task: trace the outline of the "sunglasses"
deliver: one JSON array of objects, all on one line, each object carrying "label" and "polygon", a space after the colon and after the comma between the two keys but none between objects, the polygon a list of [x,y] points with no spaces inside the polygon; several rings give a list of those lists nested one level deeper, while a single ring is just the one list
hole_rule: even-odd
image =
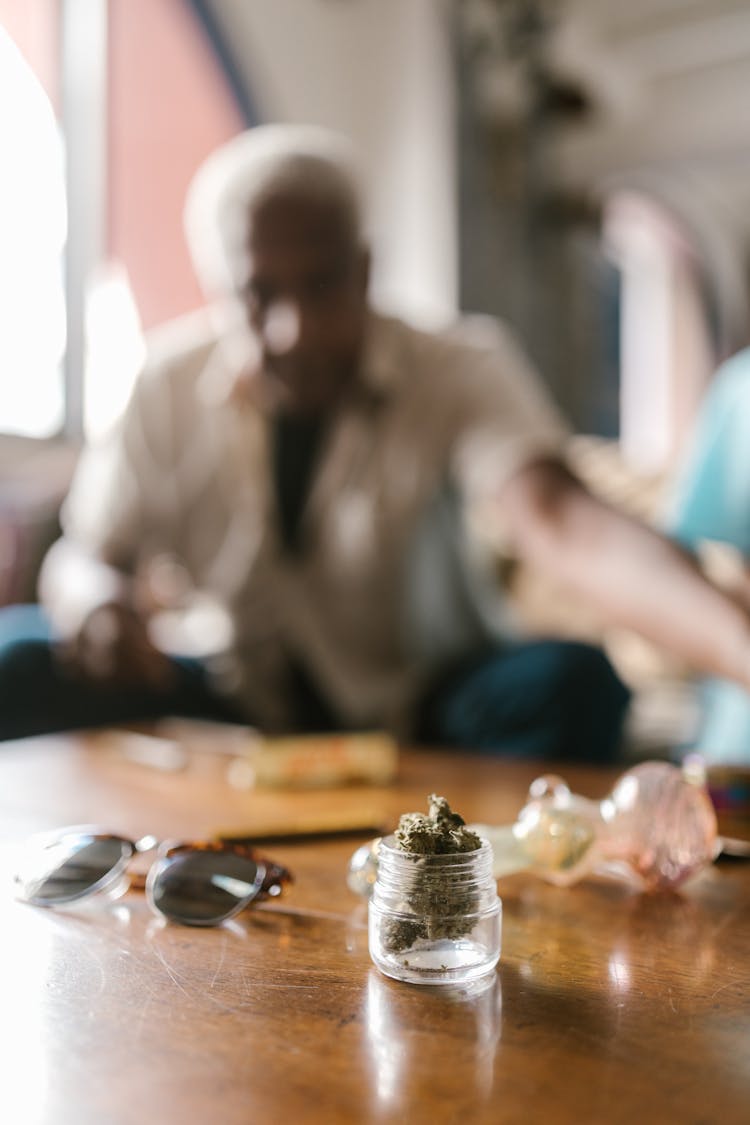
[{"label": "sunglasses", "polygon": [[[232,917],[260,898],[278,896],[293,876],[286,868],[259,854],[249,845],[225,841],[184,843],[167,841],[160,844],[151,836],[135,841],[86,826],[63,829],[33,837],[25,845],[21,867],[15,876],[18,898],[33,905],[52,907],[74,902],[99,893],[118,893],[125,885],[144,890],[151,909],[171,920],[185,925],[214,926]],[[128,873],[129,862],[136,854],[156,849],[156,856],[146,875]]]}]

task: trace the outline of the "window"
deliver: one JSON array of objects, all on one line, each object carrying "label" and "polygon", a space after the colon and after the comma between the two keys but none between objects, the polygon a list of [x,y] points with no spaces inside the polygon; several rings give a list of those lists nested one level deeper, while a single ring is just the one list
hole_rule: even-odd
[{"label": "window", "polygon": [[63,418],[62,363],[65,340],[65,311],[62,256],[66,226],[62,139],[52,106],[38,79],[7,32],[0,25],[0,145],[3,173],[0,179],[0,307],[2,314],[0,341],[0,431],[38,437],[50,436],[61,429]]},{"label": "window", "polygon": [[[208,152],[242,127],[243,121],[214,49],[191,5],[181,0],[161,0],[158,4],[125,0],[36,0],[32,5],[0,0],[0,149],[3,171],[0,181],[0,435],[96,437],[120,414],[144,357],[144,330],[200,306],[203,300],[188,259],[181,219],[185,191],[194,171]],[[39,76],[60,96],[59,121]],[[59,82],[48,80],[59,64]]]},{"label": "window", "polygon": [[604,229],[606,247],[621,270],[620,347],[620,439],[624,458],[637,469],[660,472],[673,466],[677,461],[715,364],[700,276],[700,262],[687,231],[665,207],[643,194],[622,190],[611,197],[606,205]]}]

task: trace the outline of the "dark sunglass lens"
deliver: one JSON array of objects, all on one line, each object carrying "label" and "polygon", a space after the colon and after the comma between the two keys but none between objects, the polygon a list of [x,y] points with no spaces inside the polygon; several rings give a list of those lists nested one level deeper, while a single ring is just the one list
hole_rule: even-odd
[{"label": "dark sunglass lens", "polygon": [[214,924],[229,916],[252,899],[260,890],[265,872],[262,866],[247,858],[223,852],[195,851],[158,860],[149,880],[151,896],[155,907],[167,917],[187,924],[204,925]]},{"label": "dark sunglass lens", "polygon": [[127,841],[116,838],[83,835],[74,837],[66,837],[43,849],[38,856],[31,859],[19,879],[23,888],[23,895],[27,900],[40,905],[50,905],[74,900],[94,888],[123,860],[132,855],[132,847]]}]

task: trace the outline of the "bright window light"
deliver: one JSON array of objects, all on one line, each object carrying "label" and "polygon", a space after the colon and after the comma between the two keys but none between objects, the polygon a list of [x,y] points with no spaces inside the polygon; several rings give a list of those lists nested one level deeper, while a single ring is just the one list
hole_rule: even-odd
[{"label": "bright window light", "polygon": [[0,178],[0,347],[0,431],[42,438],[60,431],[63,421],[63,397],[61,363],[65,342],[65,310],[62,267],[62,255],[66,230],[66,216],[62,142],[53,109],[37,78],[6,31],[0,25],[0,148],[3,172]]},{"label": "bright window light", "polygon": [[84,426],[86,437],[91,440],[101,438],[120,415],[130,395],[134,381],[145,358],[145,344],[138,313],[125,268],[122,264],[113,261],[97,270],[88,289],[86,301],[86,339],[87,349],[84,388]]}]

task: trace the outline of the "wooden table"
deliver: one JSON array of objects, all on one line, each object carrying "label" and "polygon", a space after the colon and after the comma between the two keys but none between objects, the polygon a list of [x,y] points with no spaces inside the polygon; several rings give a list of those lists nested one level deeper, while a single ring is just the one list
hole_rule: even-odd
[{"label": "wooden table", "polygon": [[[0,896],[1,1120],[9,1125],[91,1125],[324,1122],[444,1122],[745,1123],[750,1121],[750,865],[722,861],[678,896],[641,896],[619,883],[594,880],[563,891],[521,874],[503,880],[503,953],[498,971],[484,985],[448,990],[401,985],[379,975],[368,958],[365,906],[344,885],[353,840],[276,846],[272,853],[292,867],[297,881],[282,900],[253,910],[219,929],[200,930],[161,923],[138,893],[65,911],[40,910]],[[312,807],[367,809],[393,823],[402,811],[424,807],[428,791],[443,792],[470,820],[512,821],[537,767],[454,755],[404,754],[400,780],[395,787],[287,794],[233,791],[219,758],[195,758],[183,773],[158,773],[72,736],[6,744],[0,752],[0,803],[2,840],[11,841],[36,828],[93,821],[124,834],[199,837],[217,828],[308,815]],[[583,794],[602,796],[613,775],[570,768],[565,776]]]}]

